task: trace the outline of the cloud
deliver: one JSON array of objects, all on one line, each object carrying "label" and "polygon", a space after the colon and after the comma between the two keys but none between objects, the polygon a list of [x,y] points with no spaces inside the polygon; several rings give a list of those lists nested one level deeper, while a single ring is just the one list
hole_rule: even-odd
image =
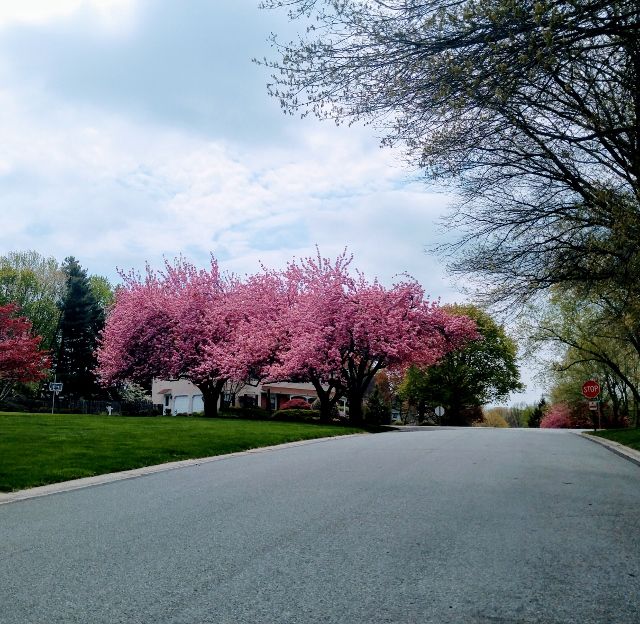
[{"label": "cloud", "polygon": [[[287,135],[288,127],[278,105],[266,92],[268,71],[252,63],[252,56],[261,57],[268,49],[267,38],[271,29],[288,29],[282,14],[258,10],[253,0],[230,1],[190,0],[141,0],[111,4],[106,0],[83,3],[66,0],[57,12],[44,10],[45,4],[39,2],[40,11],[33,14],[58,18],[13,24],[3,30],[0,42],[4,80],[21,88],[37,86],[48,99],[54,98],[127,117],[140,124],[154,123],[167,125],[202,136],[251,143],[280,140]],[[105,20],[105,15],[117,8],[128,10],[128,21]],[[122,28],[105,28],[108,23],[122,24]]]},{"label": "cloud", "polygon": [[124,19],[130,12],[135,0],[21,0],[17,2],[7,2],[0,4],[0,27],[16,23],[44,23],[53,20],[68,17],[80,11],[91,12],[102,21],[114,27],[118,24],[122,25]]},{"label": "cloud", "polygon": [[[283,30],[282,14],[258,11],[253,1],[106,0],[66,1],[58,3],[25,3],[22,11],[1,13],[0,103],[5,122],[0,129],[0,200],[10,213],[2,230],[13,248],[35,248],[60,258],[73,253],[96,271],[114,276],[114,267],[141,267],[146,259],[158,265],[162,257],[185,253],[204,263],[211,250],[237,272],[255,271],[258,259],[281,266],[293,255],[309,255],[317,242],[325,254],[337,254],[347,245],[368,273],[390,281],[397,272],[408,271],[431,282],[428,289],[434,297],[451,290],[436,263],[423,254],[424,244],[431,242],[433,223],[448,201],[411,182],[395,152],[380,149],[368,130],[284,117],[266,95],[264,71],[249,60],[262,54],[269,29]],[[127,14],[120,29],[104,27],[118,10]]]},{"label": "cloud", "polygon": [[231,269],[242,273],[256,270],[259,260],[281,266],[294,255],[312,254],[318,243],[325,254],[337,254],[347,245],[357,255],[356,263],[367,272],[390,282],[396,272],[409,271],[419,279],[427,276],[434,297],[443,292],[443,273],[421,252],[430,235],[429,223],[441,213],[447,198],[425,194],[420,186],[406,183],[406,175],[392,152],[380,150],[366,132],[323,125],[303,126],[297,144],[259,149],[198,137],[161,126],[139,125],[116,116],[85,111],[70,113],[64,106],[52,107],[47,118],[35,118],[30,110],[22,109],[22,99],[0,92],[0,105],[11,122],[0,130],[0,202],[9,208],[17,207],[3,225],[6,239],[14,249],[37,248],[60,258],[73,253],[94,271],[114,276],[115,266],[141,268],[146,260],[158,265],[164,255],[171,257],[183,252],[204,265],[211,250]]}]

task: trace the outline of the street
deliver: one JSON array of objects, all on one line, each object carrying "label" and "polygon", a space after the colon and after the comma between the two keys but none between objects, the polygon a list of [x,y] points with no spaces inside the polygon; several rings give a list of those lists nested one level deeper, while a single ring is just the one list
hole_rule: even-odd
[{"label": "street", "polygon": [[640,468],[568,430],[449,429],[438,431],[403,431],[336,439],[255,454],[0,506],[0,624],[86,624],[391,623],[638,623],[640,610]]}]

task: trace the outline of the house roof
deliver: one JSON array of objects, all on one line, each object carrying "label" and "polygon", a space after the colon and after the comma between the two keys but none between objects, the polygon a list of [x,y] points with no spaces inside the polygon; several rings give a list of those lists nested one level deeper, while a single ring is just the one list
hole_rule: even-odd
[{"label": "house roof", "polygon": [[305,388],[295,387],[283,385],[270,385],[264,385],[262,391],[270,390],[272,393],[283,394],[303,395],[310,396],[316,396],[317,392],[312,388]]}]

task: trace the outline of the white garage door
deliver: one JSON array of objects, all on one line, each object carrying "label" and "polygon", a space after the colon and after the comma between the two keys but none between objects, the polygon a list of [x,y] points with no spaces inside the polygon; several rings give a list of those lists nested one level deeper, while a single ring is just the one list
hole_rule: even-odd
[{"label": "white garage door", "polygon": [[174,397],[174,401],[173,412],[174,415],[179,414],[185,414],[189,412],[189,397],[186,395],[179,395]]},{"label": "white garage door", "polygon": [[204,412],[204,404],[202,395],[194,395],[193,397],[193,401],[192,412],[196,413],[200,412]]}]

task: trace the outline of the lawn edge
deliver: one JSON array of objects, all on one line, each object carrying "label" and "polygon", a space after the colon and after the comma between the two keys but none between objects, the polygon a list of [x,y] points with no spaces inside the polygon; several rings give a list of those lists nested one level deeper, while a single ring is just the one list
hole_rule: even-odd
[{"label": "lawn edge", "polygon": [[245,456],[310,444],[325,442],[332,440],[349,438],[364,435],[371,435],[367,432],[357,433],[294,441],[275,445],[259,447],[236,452],[206,457],[169,462],[145,467],[75,479],[11,492],[0,492],[0,505],[7,504],[90,487],[98,486],[118,481],[136,478],[162,472]]},{"label": "lawn edge", "polygon": [[585,431],[580,434],[582,437],[607,448],[612,452],[621,457],[639,466],[640,466],[640,452],[632,448],[617,442],[593,435],[592,433]]}]

